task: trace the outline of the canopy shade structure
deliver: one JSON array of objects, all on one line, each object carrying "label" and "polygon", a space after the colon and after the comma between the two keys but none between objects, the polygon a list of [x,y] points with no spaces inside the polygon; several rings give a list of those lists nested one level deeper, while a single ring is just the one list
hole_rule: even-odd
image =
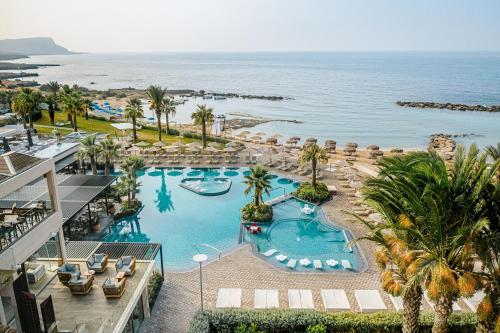
[{"label": "canopy shade structure", "polygon": [[133,129],[133,125],[129,123],[112,123],[111,126],[119,130],[131,130]]}]

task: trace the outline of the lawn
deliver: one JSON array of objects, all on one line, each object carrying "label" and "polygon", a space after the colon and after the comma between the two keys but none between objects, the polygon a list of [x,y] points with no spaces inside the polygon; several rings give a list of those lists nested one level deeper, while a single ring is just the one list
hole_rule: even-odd
[{"label": "lawn", "polygon": [[[91,133],[108,133],[114,136],[120,136],[123,134],[118,130],[116,128],[112,127],[110,122],[93,119],[86,120],[83,116],[77,116],[77,125],[79,130]],[[35,122],[35,127],[40,134],[50,134],[54,127],[50,126],[50,120],[48,112],[42,112],[42,118]],[[158,135],[157,131],[146,129],[142,129],[137,132],[139,141],[146,141],[152,143],[156,142]],[[181,140],[182,142],[187,143],[198,140],[193,139],[181,138],[177,136],[167,135],[163,132],[162,137],[162,141],[168,144]],[[56,112],[55,117],[56,122],[66,121],[67,117],[65,113],[60,112]],[[62,135],[72,132],[73,128],[69,127],[56,127]]]}]

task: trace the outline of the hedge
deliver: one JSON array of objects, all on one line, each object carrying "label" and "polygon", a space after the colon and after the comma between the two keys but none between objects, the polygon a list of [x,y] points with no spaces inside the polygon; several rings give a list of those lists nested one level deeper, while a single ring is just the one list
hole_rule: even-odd
[{"label": "hedge", "polygon": [[308,182],[302,182],[295,192],[294,195],[300,199],[317,204],[321,204],[330,198],[332,196],[328,190],[327,185],[321,182],[317,182],[315,188]]},{"label": "hedge", "polygon": [[[367,314],[349,312],[331,313],[312,310],[297,310],[283,309],[261,310],[230,309],[224,310],[210,309],[203,312],[198,311],[194,316],[190,325],[189,333],[234,333],[236,328],[241,324],[255,324],[258,329],[266,333],[305,333],[309,326],[324,325],[327,333],[398,333],[402,332],[402,314],[395,312],[382,312]],[[449,333],[467,333],[474,332],[477,321],[475,314],[469,313],[451,314],[449,321]],[[433,322],[433,313],[426,312],[421,315],[420,333],[430,333]]]}]

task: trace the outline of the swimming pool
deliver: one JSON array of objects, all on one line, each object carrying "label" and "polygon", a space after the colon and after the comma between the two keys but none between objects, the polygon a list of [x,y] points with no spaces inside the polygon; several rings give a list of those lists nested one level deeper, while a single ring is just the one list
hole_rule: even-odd
[{"label": "swimming pool", "polygon": [[[137,196],[144,206],[136,217],[122,220],[105,233],[103,241],[157,242],[163,245],[164,262],[166,270],[185,270],[196,267],[191,257],[199,251],[194,245],[198,245],[198,249],[212,258],[216,258],[219,254],[214,248],[226,252],[237,246],[240,230],[240,209],[251,200],[251,193],[247,196],[243,194],[246,186],[243,182],[243,173],[249,168],[229,168],[215,169],[193,168],[176,168],[150,168],[139,172],[139,180],[142,185],[141,191]],[[200,195],[179,186],[181,180],[190,177],[198,177],[210,179],[221,177],[227,177],[231,179],[232,184],[228,192],[222,195],[212,196]],[[293,182],[288,184],[282,184],[278,181],[284,177],[279,176],[271,180],[273,189],[270,196],[264,195],[265,200],[289,193],[294,190]]]}]

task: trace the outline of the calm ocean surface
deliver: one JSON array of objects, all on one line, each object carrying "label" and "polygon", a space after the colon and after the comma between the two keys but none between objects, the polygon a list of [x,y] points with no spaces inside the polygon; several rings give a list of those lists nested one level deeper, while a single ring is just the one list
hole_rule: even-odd
[{"label": "calm ocean surface", "polygon": [[35,63],[56,63],[64,66],[39,69],[38,81],[42,83],[54,80],[65,83],[101,89],[130,87],[145,88],[151,84],[159,84],[170,89],[189,89],[262,95],[281,95],[292,99],[276,102],[271,101],[231,99],[218,101],[194,99],[179,107],[175,122],[189,122],[191,113],[199,103],[209,104],[217,114],[236,112],[279,119],[293,119],[303,122],[299,124],[273,122],[253,127],[252,132],[280,133],[286,136],[297,135],[303,138],[313,136],[321,140],[332,138],[342,145],[351,140],[362,145],[377,144],[383,147],[426,147],[430,134],[437,133],[461,134],[473,132],[476,136],[456,140],[466,144],[474,142],[482,147],[500,141],[500,114],[402,108],[394,104],[398,100],[409,100],[474,104],[500,104],[500,53],[252,53],[159,53],[154,54],[87,54],[63,56],[38,56],[17,61]]}]

